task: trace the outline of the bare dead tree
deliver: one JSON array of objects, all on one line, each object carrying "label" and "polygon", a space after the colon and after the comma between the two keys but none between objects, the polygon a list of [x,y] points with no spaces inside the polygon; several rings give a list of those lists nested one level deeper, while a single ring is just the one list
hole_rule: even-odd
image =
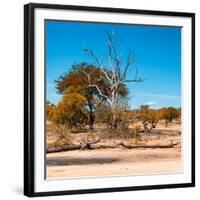
[{"label": "bare dead tree", "polygon": [[110,96],[106,96],[96,84],[92,84],[91,79],[91,74],[87,73],[83,71],[86,76],[88,80],[88,87],[94,88],[98,93],[98,95],[110,105],[113,117],[113,126],[115,123],[115,113],[118,97],[119,96],[118,91],[119,85],[122,84],[132,82],[138,83],[143,81],[142,79],[137,77],[137,68],[136,71],[135,78],[131,80],[127,80],[126,75],[127,77],[127,72],[129,67],[134,64],[135,59],[132,50],[129,50],[127,59],[123,71],[122,70],[122,64],[121,57],[118,52],[117,47],[117,46],[119,42],[113,40],[114,33],[109,34],[111,33],[106,32],[106,34],[108,38],[108,63],[109,69],[108,71],[104,65],[103,67],[103,65],[99,58],[95,55],[93,51],[89,49],[84,49],[85,53],[90,56],[94,59],[98,67],[100,68],[101,72],[107,80],[109,82],[111,94]]}]

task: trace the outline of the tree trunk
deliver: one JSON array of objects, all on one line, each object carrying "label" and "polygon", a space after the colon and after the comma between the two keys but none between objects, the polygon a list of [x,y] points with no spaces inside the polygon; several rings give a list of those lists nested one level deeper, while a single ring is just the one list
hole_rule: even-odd
[{"label": "tree trunk", "polygon": [[111,106],[110,104],[111,108],[112,115],[112,119],[111,126],[112,124],[112,129],[116,130],[117,129],[116,116],[116,112],[115,114],[116,109],[117,97],[117,86],[115,83],[111,89],[112,91],[111,95],[112,93],[111,102]]},{"label": "tree trunk", "polygon": [[93,126],[94,124],[95,118],[93,110],[93,106],[90,100],[88,100],[89,114],[89,124],[90,130],[93,130]]}]

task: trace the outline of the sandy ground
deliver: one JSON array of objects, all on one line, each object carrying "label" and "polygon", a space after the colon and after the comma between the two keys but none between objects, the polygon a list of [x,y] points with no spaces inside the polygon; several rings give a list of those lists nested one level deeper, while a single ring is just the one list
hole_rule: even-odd
[{"label": "sandy ground", "polygon": [[170,173],[181,172],[181,154],[180,149],[174,148],[170,149],[139,149],[135,150],[119,149],[89,150],[81,151],[77,150],[58,153],[48,154],[47,157],[47,178],[63,178],[72,177],[95,176],[112,176],[132,174],[160,173]]},{"label": "sandy ground", "polygon": [[47,154],[47,166],[46,170],[47,174],[47,178],[60,179],[72,178],[83,177],[113,176],[134,175],[152,174],[163,173],[176,173],[181,172],[181,142],[180,125],[176,125],[168,127],[159,127],[154,130],[151,135],[142,138],[145,139],[145,143],[154,144],[161,144],[171,140],[175,141],[179,143],[176,147],[172,148],[162,149],[158,148],[154,149],[125,149],[121,148],[113,149],[85,150],[82,151],[78,150],[55,153]]}]

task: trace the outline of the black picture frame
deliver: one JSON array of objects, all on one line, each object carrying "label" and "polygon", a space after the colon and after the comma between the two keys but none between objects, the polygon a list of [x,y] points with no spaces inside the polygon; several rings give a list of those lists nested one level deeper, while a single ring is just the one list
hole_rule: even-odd
[{"label": "black picture frame", "polygon": [[[120,192],[125,191],[144,190],[157,189],[168,188],[172,188],[195,187],[195,13],[177,12],[158,11],[115,8],[94,7],[67,5],[43,4],[30,3],[24,6],[24,195],[29,197],[57,195],[64,195],[81,194],[88,193],[111,192]],[[64,10],[92,11],[103,12],[116,13],[139,14],[144,14],[158,16],[158,15],[171,16],[175,16],[190,17],[192,22],[192,28],[191,32],[192,36],[192,77],[192,111],[192,128],[191,132],[192,136],[192,146],[191,175],[192,179],[191,183],[187,183],[162,185],[153,185],[135,186],[127,187],[107,188],[89,189],[79,190],[57,191],[35,192],[35,186],[34,177],[35,173],[34,162],[34,129],[35,131],[34,122],[34,99],[36,95],[34,90],[35,86],[34,79],[34,50],[35,52],[34,43],[34,12],[36,8]]]}]

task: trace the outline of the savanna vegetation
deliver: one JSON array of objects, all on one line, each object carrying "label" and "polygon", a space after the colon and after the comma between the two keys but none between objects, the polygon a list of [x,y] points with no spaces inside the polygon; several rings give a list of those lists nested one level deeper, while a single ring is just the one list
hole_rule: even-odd
[{"label": "savanna vegetation", "polygon": [[[96,55],[94,51],[89,49],[84,49],[84,51],[89,57],[93,59],[94,64],[90,64],[86,62],[82,62],[71,66],[71,70],[67,71],[55,80],[57,91],[62,97],[59,103],[55,105],[50,102],[46,102],[47,130],[54,136],[54,140],[50,142],[47,148],[47,152],[54,152],[66,150],[83,149],[114,148],[120,147],[127,148],[155,148],[153,147],[165,148],[172,147],[178,144],[173,142],[163,144],[148,145],[145,140],[146,136],[151,136],[159,125],[169,127],[173,122],[180,123],[181,113],[181,108],[165,107],[157,109],[153,109],[148,105],[141,105],[139,109],[134,110],[130,108],[128,95],[130,91],[126,83],[138,84],[145,81],[137,75],[139,70],[135,69],[135,74],[133,79],[127,79],[127,74],[129,67],[134,67],[135,58],[132,50],[129,50],[126,58],[122,60],[117,47],[118,43],[112,34],[106,32],[108,43],[108,51],[106,68]],[[107,142],[115,140],[112,144]]]}]

